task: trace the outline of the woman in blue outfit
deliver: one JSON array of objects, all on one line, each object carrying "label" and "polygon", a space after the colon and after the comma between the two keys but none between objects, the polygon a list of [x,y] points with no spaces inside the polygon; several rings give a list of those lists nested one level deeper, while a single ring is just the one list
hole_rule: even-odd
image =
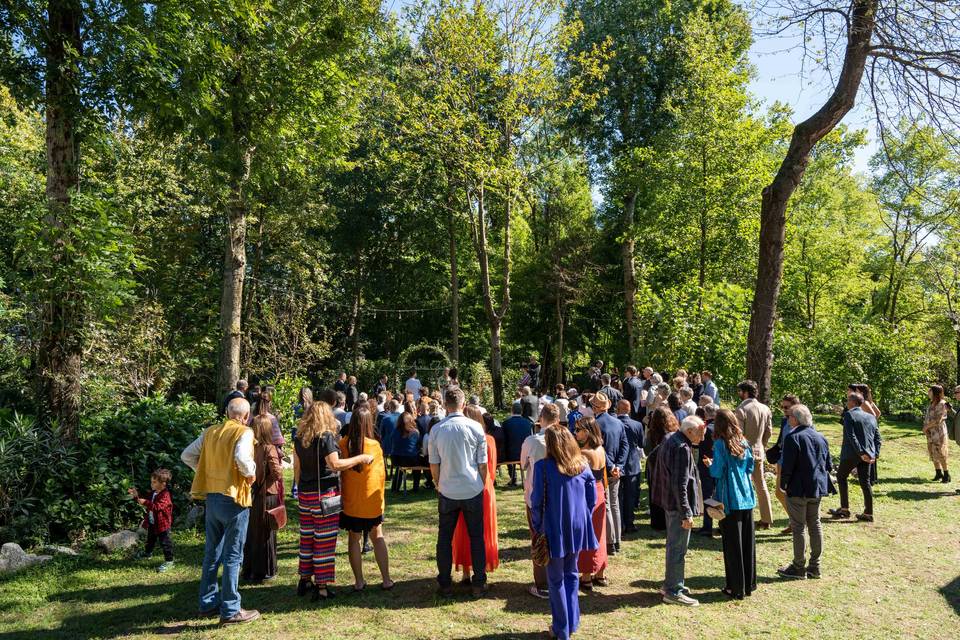
[{"label": "woman in blue outfit", "polygon": [[714,498],[723,503],[726,516],[718,523],[721,532],[726,581],[726,587],[721,591],[731,598],[742,599],[756,590],[756,561],[753,510],[756,504],[756,496],[752,481],[752,474],[755,462],[749,445],[744,437],[735,415],[728,409],[719,410],[714,421],[714,436],[713,459],[704,461],[709,465],[711,476],[716,480]]},{"label": "woman in blue outfit", "polygon": [[547,570],[552,619],[549,636],[565,640],[579,628],[579,587],[578,556],[581,551],[597,549],[598,545],[591,517],[596,500],[596,490],[594,477],[573,436],[566,428],[548,428],[545,432],[546,457],[534,465],[531,509],[533,531],[547,535],[550,559]]}]

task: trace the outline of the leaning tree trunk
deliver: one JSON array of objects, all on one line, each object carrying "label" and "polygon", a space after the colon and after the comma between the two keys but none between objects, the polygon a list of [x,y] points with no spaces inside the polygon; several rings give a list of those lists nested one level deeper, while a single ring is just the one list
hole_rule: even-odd
[{"label": "leaning tree trunk", "polygon": [[494,399],[494,403],[497,408],[503,408],[503,385],[501,337],[502,319],[496,315],[489,319],[490,331],[491,363],[491,380],[493,385]]},{"label": "leaning tree trunk", "polygon": [[[51,269],[55,281],[69,281],[71,256],[66,248],[72,194],[79,182],[78,145],[76,129],[81,107],[79,89],[79,57],[82,53],[80,29],[82,10],[79,0],[51,0],[48,4],[48,25],[45,78],[46,160],[46,192],[47,204],[45,240],[53,248]],[[79,420],[82,343],[80,334],[82,301],[77,299],[78,292],[72,289],[66,292],[55,286],[47,289],[39,347],[40,383],[52,418],[56,420],[65,439],[75,439]]]},{"label": "leaning tree trunk", "polygon": [[636,289],[634,223],[636,202],[638,194],[634,192],[627,197],[624,209],[624,241],[622,249],[622,258],[624,289],[625,318],[627,339],[627,360],[632,361],[635,350],[635,305]]},{"label": "leaning tree trunk", "polygon": [[823,106],[812,116],[795,127],[787,154],[772,183],[764,189],[762,195],[758,266],[755,293],[752,305],[747,351],[747,376],[758,383],[761,399],[766,402],[770,399],[774,335],[777,302],[782,278],[786,215],[789,200],[802,179],[808,163],[809,155],[816,143],[829,133],[853,107],[860,86],[869,52],[878,0],[853,0],[853,8],[843,64],[835,89]]},{"label": "leaning tree trunk", "polygon": [[228,205],[220,312],[220,360],[218,372],[218,392],[225,393],[231,389],[239,376],[240,362],[242,304],[246,262],[246,183],[249,177],[253,149],[247,148],[242,151],[240,165],[231,181],[230,201]]}]

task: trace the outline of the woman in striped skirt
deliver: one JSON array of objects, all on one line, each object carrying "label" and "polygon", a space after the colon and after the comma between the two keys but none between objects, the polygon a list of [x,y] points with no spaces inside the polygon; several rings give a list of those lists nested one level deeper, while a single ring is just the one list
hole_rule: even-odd
[{"label": "woman in striped skirt", "polygon": [[370,464],[373,456],[362,454],[341,460],[338,442],[339,423],[326,402],[314,402],[299,422],[295,441],[294,476],[298,491],[300,526],[299,573],[298,595],[303,596],[310,590],[314,601],[333,597],[334,593],[328,586],[334,582],[335,570],[334,560],[339,523],[339,512],[323,515],[322,499],[339,494],[338,473],[360,464]]}]

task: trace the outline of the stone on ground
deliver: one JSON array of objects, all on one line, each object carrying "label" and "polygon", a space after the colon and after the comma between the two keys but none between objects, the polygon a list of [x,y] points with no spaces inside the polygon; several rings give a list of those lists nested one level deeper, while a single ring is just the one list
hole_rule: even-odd
[{"label": "stone on ground", "polygon": [[5,543],[0,550],[0,573],[11,573],[32,565],[36,564],[45,563],[53,558],[49,555],[40,555],[30,554],[26,552],[16,543]]}]

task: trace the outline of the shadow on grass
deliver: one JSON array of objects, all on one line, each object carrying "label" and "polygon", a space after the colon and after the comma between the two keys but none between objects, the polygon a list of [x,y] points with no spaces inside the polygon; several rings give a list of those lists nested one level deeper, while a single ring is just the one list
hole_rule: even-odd
[{"label": "shadow on grass", "polygon": [[952,607],[956,615],[960,616],[960,575],[958,577],[939,589],[940,592],[946,600],[948,604]]},{"label": "shadow on grass", "polygon": [[886,493],[885,496],[898,500],[908,501],[929,500],[952,496],[956,496],[955,491],[937,491],[931,492],[927,491],[905,490],[894,490]]}]

